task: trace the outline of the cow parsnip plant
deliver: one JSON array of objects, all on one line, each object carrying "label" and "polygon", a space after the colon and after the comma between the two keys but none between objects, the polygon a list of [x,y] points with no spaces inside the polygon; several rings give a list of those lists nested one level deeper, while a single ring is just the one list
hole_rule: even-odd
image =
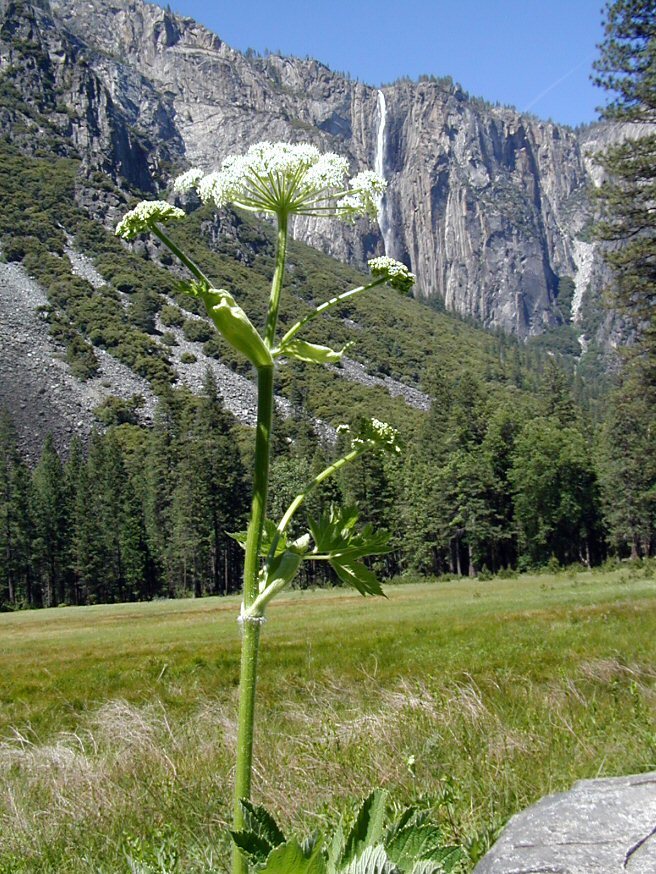
[{"label": "cow parsnip plant", "polygon": [[[276,256],[265,328],[261,335],[231,293],[215,287],[194,261],[173,242],[161,226],[184,217],[185,211],[164,201],[142,202],[125,215],[115,233],[128,240],[150,231],[183,263],[191,275],[184,290],[202,300],[214,325],[227,342],[248,358],[257,370],[258,402],[251,515],[247,532],[238,536],[245,549],[243,596],[240,616],[242,639],[238,741],[234,799],[234,833],[244,831],[244,801],[250,800],[257,661],[260,634],[267,604],[291,582],[305,559],[328,561],[342,581],[365,595],[382,595],[380,583],[363,562],[363,557],[388,552],[388,533],[374,532],[369,524],[358,531],[356,509],[332,507],[310,523],[310,531],[292,542],[287,535],[289,523],[312,489],[366,452],[383,450],[399,452],[396,430],[374,418],[351,436],[349,451],[318,474],[294,500],[277,524],[266,518],[266,511],[272,422],[274,367],[281,358],[293,358],[320,365],[339,361],[344,351],[308,342],[299,335],[310,321],[352,297],[385,284],[407,294],[416,279],[403,264],[383,256],[370,260],[371,282],[333,296],[297,322],[281,338],[277,336],[278,311],[283,282],[290,215],[330,217],[351,221],[363,215],[374,219],[386,182],[369,170],[348,179],[348,160],[331,153],[322,154],[312,145],[262,142],[251,147],[243,156],[226,157],[219,171],[206,174],[194,168],[176,179],[172,190],[179,195],[194,188],[202,200],[220,207],[230,205],[275,216],[277,224]],[[235,846],[232,865],[233,874],[246,874],[249,863]]]}]

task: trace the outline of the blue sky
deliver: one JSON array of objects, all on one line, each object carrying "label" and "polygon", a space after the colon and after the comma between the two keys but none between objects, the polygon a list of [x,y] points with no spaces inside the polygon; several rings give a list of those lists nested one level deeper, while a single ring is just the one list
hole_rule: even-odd
[{"label": "blue sky", "polygon": [[173,11],[199,20],[234,48],[278,51],[303,57],[308,55],[375,87],[405,75],[415,79],[421,74],[450,75],[471,94],[533,112],[540,117],[572,125],[595,120],[595,108],[606,100],[603,92],[590,83],[591,66],[603,35],[602,18],[603,0],[407,0],[331,0],[314,3],[310,0],[212,0],[169,0]]}]

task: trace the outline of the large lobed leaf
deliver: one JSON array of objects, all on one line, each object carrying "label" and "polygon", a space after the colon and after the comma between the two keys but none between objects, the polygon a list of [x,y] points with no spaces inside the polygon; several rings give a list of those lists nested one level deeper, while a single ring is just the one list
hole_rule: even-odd
[{"label": "large lobed leaf", "polygon": [[359,559],[369,555],[384,554],[390,550],[388,533],[383,531],[375,532],[369,523],[359,532],[354,531],[359,512],[353,507],[339,508],[332,506],[328,512],[322,513],[318,520],[309,519],[310,528],[315,544],[315,551],[326,556],[330,564],[342,582],[356,589],[363,595],[385,595],[376,576]]}]

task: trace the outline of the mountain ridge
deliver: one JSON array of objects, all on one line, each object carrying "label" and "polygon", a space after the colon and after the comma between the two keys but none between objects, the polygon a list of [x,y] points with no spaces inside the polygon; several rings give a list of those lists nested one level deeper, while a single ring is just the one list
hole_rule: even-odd
[{"label": "mountain ridge", "polygon": [[[382,164],[390,186],[382,208],[389,221],[388,254],[408,263],[419,277],[417,295],[426,298],[441,297],[448,309],[525,338],[559,326],[564,321],[557,304],[558,278],[575,277],[580,268],[574,240],[584,234],[593,217],[586,191],[592,180],[584,151],[585,142],[572,129],[469,97],[456,85],[444,88],[445,80],[402,81],[377,89],[334,73],[318,61],[275,56],[247,58],[200,24],[142,0],[116,0],[110,3],[52,0],[50,7],[65,25],[105,56],[94,64],[107,80],[118,106],[135,105],[135,83],[124,87],[121,80],[137,73],[164,99],[167,121],[178,133],[185,162],[213,169],[223,157],[261,139],[305,140],[349,156],[354,172],[376,164],[381,120],[379,94],[385,95],[386,111]],[[292,228],[295,236],[335,257],[362,266],[368,257],[383,251],[380,229],[337,227],[315,219],[298,219]],[[141,117],[151,141],[158,139],[145,112]],[[594,281],[589,293],[597,298],[602,282]]]}]

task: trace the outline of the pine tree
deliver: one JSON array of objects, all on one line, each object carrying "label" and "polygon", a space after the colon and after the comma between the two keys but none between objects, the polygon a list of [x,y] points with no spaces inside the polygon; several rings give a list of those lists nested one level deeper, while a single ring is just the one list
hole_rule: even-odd
[{"label": "pine tree", "polygon": [[34,552],[36,566],[43,582],[43,601],[45,606],[55,606],[66,602],[65,576],[69,545],[68,540],[69,531],[67,519],[68,514],[62,464],[54,445],[52,435],[48,435],[40,459],[34,472],[33,485],[35,531]]},{"label": "pine tree", "polygon": [[622,384],[609,399],[609,411],[600,433],[597,457],[597,466],[601,487],[605,518],[610,543],[620,555],[627,548],[632,558],[653,554],[656,547],[656,405],[641,383],[627,372]]},{"label": "pine tree", "polygon": [[76,534],[78,495],[81,485],[84,457],[83,448],[79,438],[74,437],[69,448],[69,453],[64,469],[64,486],[68,511],[67,521],[68,529],[68,549],[65,567],[67,595],[67,603],[77,605],[84,603],[81,597],[77,562],[76,557]]},{"label": "pine tree", "polygon": [[598,237],[614,244],[608,248],[606,258],[615,271],[614,302],[618,309],[629,317],[638,332],[639,346],[652,354],[656,351],[656,183],[656,136],[653,126],[656,122],[656,0],[616,0],[606,6],[605,38],[600,47],[601,55],[594,65],[597,72],[595,83],[616,95],[602,110],[603,117],[612,121],[633,123],[634,127],[623,142],[608,149],[599,159],[608,176],[596,193],[603,208],[603,220],[597,227]]},{"label": "pine tree", "polygon": [[539,384],[539,393],[542,409],[542,415],[548,418],[553,416],[562,426],[569,426],[577,423],[580,413],[576,405],[572,389],[572,382],[563,368],[553,358],[548,358],[545,363]]},{"label": "pine tree", "polygon": [[166,551],[168,571],[174,591],[201,594],[226,592],[238,587],[241,574],[241,550],[227,532],[238,530],[244,525],[247,502],[244,473],[236,439],[234,419],[224,409],[213,374],[209,370],[205,377],[203,398],[189,398],[179,425],[174,453],[176,460],[168,516],[170,536]]},{"label": "pine tree", "polygon": [[580,561],[588,563],[593,559],[600,539],[598,528],[599,509],[598,488],[590,450],[581,432],[576,427],[563,427],[553,418],[536,418],[527,424],[517,439],[513,453],[513,464],[508,476],[513,487],[514,513],[524,557],[532,565],[542,565],[554,556],[562,565]]},{"label": "pine tree", "polygon": [[81,468],[78,479],[73,514],[74,521],[73,564],[81,601],[85,603],[105,603],[112,600],[111,572],[111,557],[109,553],[105,528],[105,518],[102,495],[105,476],[105,455],[102,437],[96,433],[91,437],[86,464]]},{"label": "pine tree", "polygon": [[8,414],[2,410],[0,414],[0,604],[15,606],[24,604],[31,606],[40,601],[38,588],[33,585],[31,550],[34,537],[32,512],[31,475],[18,450],[16,435],[12,422]]}]

